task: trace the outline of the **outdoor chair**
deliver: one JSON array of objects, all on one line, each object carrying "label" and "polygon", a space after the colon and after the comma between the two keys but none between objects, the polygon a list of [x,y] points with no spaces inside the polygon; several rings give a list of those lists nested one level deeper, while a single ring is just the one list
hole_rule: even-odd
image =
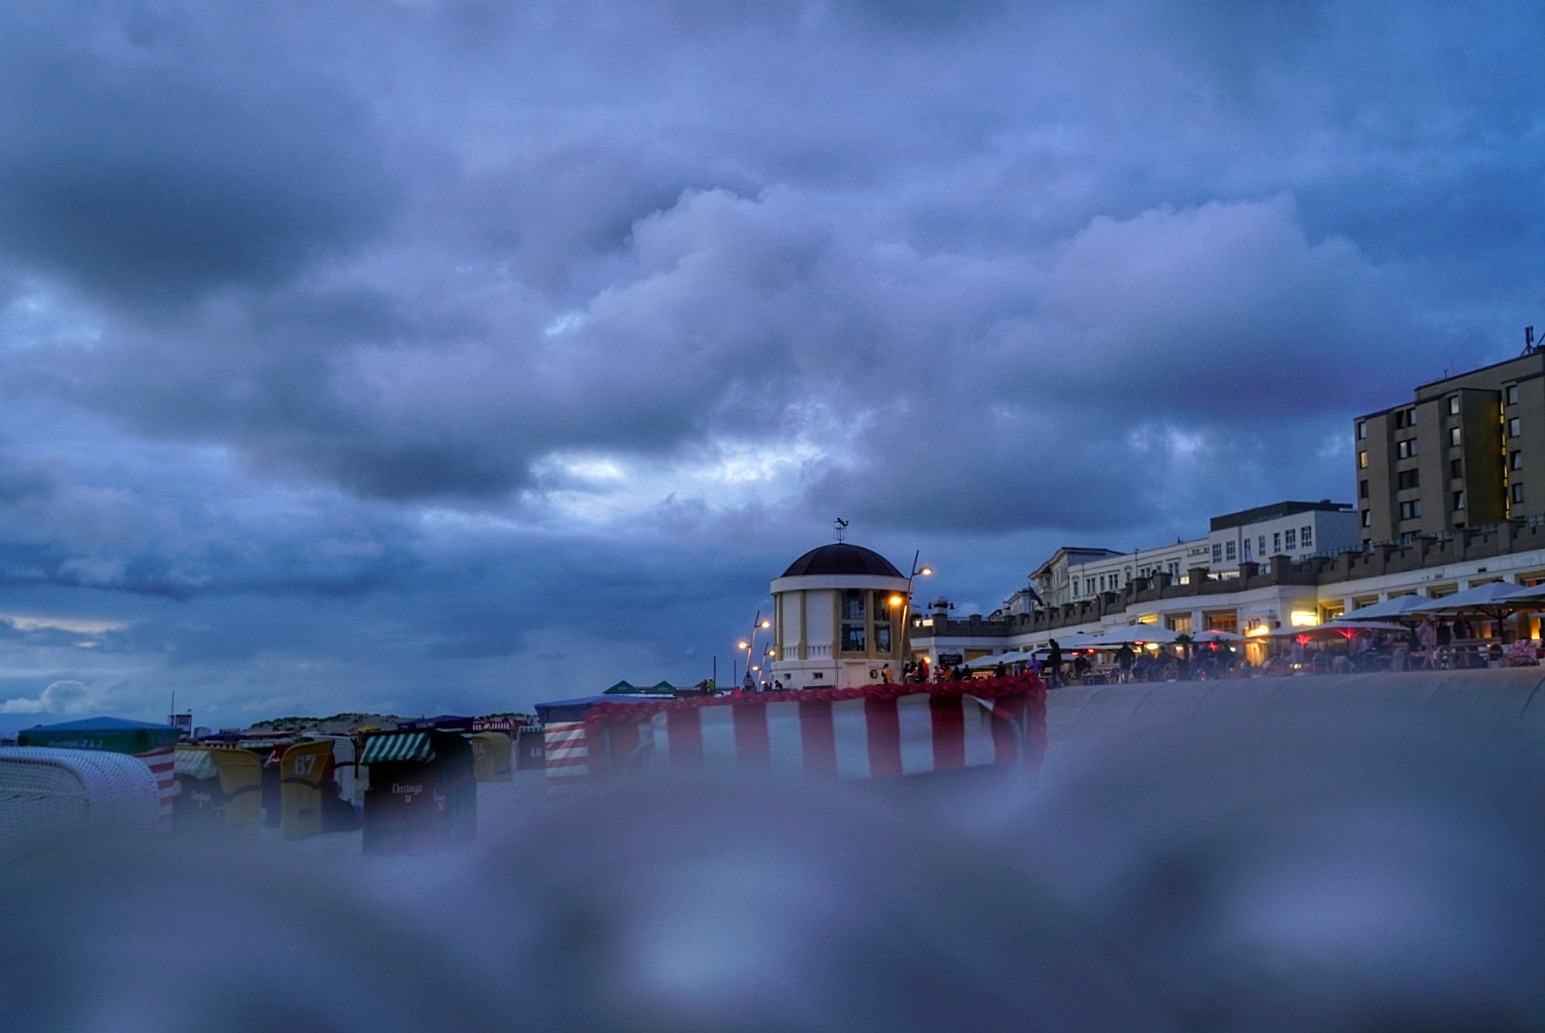
[{"label": "outdoor chair", "polygon": [[0,747],[0,862],[59,844],[156,831],[159,812],[159,792],[155,777],[144,762],[128,754],[44,747]]}]

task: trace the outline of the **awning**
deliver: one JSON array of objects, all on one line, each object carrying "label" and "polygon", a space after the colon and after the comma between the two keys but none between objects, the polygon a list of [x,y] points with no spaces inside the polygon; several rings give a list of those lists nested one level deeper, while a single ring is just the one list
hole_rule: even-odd
[{"label": "awning", "polygon": [[179,731],[176,727],[108,717],[96,717],[87,719],[18,730],[18,744],[22,746],[40,746],[138,754],[172,746],[178,741]]},{"label": "awning", "polygon": [[208,779],[217,777],[218,773],[211,749],[198,747],[178,747],[174,754],[174,774],[194,779]]},{"label": "awning", "polygon": [[367,739],[359,763],[368,764],[382,762],[424,761],[432,759],[434,755],[428,733],[423,732],[375,735]]}]

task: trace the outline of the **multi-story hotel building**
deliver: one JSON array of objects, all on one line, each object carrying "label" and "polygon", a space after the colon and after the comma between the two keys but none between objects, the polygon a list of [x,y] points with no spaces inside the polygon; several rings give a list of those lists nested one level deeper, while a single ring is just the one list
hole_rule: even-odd
[{"label": "multi-story hotel building", "polygon": [[1545,350],[1531,347],[1519,357],[1417,387],[1412,401],[1354,419],[1355,458],[1362,543],[1411,540],[1413,536],[1440,534],[1518,519],[1545,517]]}]

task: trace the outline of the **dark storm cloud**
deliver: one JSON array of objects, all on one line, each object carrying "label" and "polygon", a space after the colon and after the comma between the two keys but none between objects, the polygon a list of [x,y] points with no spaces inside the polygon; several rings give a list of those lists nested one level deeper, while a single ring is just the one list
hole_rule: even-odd
[{"label": "dark storm cloud", "polygon": [[108,9],[82,19],[13,12],[7,16],[0,88],[0,242],[11,255],[130,304],[184,302],[214,286],[281,281],[312,256],[357,243],[381,227],[390,211],[394,187],[380,174],[383,148],[361,106],[323,75],[277,65],[231,71],[198,47],[195,31],[138,39]]},{"label": "dark storm cloud", "polygon": [[[413,552],[414,531],[395,514],[371,510],[329,491],[293,496],[245,483],[215,463],[194,464],[174,449],[120,445],[114,453],[75,450],[78,442],[62,436],[51,441],[50,468],[45,479],[36,460],[11,474],[0,462],[0,485],[10,482],[18,490],[0,493],[0,586],[61,586],[179,599],[208,594],[350,596],[379,590],[408,580],[419,563]],[[19,410],[6,414],[15,423],[41,423],[39,411]]]},{"label": "dark storm cloud", "polygon": [[[115,321],[100,361],[58,374],[92,404],[156,435],[226,440],[258,469],[305,474],[367,496],[492,498],[534,486],[533,465],[556,449],[599,449],[659,455],[745,429],[746,414],[773,420],[797,397],[857,415],[937,410],[923,384],[941,367],[975,386],[955,394],[964,420],[986,399],[1011,405],[1049,381],[1097,381],[1081,400],[1091,419],[1132,429],[1134,407],[1191,425],[1362,405],[1360,381],[1320,375],[1331,356],[1445,350],[1400,297],[1418,285],[1408,268],[1371,258],[1326,210],[1354,206],[1358,195],[1316,193],[1324,173],[1304,168],[1324,132],[1355,132],[1360,113],[1339,111],[1283,78],[1319,56],[1340,67],[1339,38],[1369,31],[1297,3],[1223,16],[1196,4],[1133,20],[1125,5],[954,8],[880,3],[796,6],[698,21],[672,6],[606,11],[587,30],[574,12],[447,7],[401,8],[360,22],[361,47],[322,76],[293,36],[247,21],[302,86],[258,75],[249,58],[216,75],[217,35],[202,21],[157,43],[70,56],[85,70],[49,111],[77,142],[103,135],[99,80],[127,76],[122,147],[250,198],[282,235],[233,231],[231,261],[185,258],[202,285],[268,275],[377,226],[384,150],[365,113],[381,68],[390,68],[447,117],[433,123],[399,91],[373,94],[424,156],[408,223],[416,235],[383,248],[371,265],[335,264],[323,281],[248,298],[146,331]],[[1416,62],[1384,58],[1367,77],[1380,105]],[[229,225],[198,202],[184,214],[203,233]],[[93,261],[117,252],[111,225],[96,250],[56,243]],[[1121,155],[1102,138],[1113,130],[1156,163]],[[137,158],[102,175],[132,189]],[[1432,98],[1438,111],[1467,100],[1461,88]],[[409,45],[397,35],[421,18],[430,31]],[[151,253],[133,264],[135,276],[166,268]],[[1307,188],[1317,210],[1301,214],[1290,191]],[[1241,67],[1251,71],[1251,96],[1238,97]],[[530,63],[499,63],[497,43]],[[251,150],[279,156],[248,170]],[[1250,153],[1265,145],[1274,173]],[[1071,97],[1069,75],[1092,88]],[[1417,126],[1408,148],[1429,145]]]}]

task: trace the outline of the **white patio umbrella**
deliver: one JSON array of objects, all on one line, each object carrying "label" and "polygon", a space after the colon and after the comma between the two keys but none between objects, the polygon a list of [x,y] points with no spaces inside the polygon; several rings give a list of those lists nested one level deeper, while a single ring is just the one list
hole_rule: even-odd
[{"label": "white patio umbrella", "polygon": [[1151,624],[1135,624],[1122,628],[1114,629],[1099,637],[1093,644],[1112,647],[1124,644],[1151,643],[1167,644],[1176,641],[1178,633],[1163,627]]},{"label": "white patio umbrella", "polygon": [[1538,602],[1545,598],[1545,589],[1540,586],[1521,586],[1510,582],[1498,581],[1474,587],[1458,593],[1429,601],[1431,605],[1424,611],[1438,614],[1452,613],[1465,610],[1528,608],[1531,603]]},{"label": "white patio umbrella", "polygon": [[1497,623],[1499,634],[1504,642],[1507,637],[1506,619],[1516,612],[1545,608],[1545,586],[1522,586],[1512,583],[1498,581],[1475,587],[1434,601],[1431,613],[1444,616],[1474,613]]},{"label": "white patio umbrella", "polygon": [[[1064,654],[1071,651],[1098,647],[1098,638],[1083,632],[1075,632],[1064,636],[1054,636]],[[1036,647],[1031,651],[1035,657],[1045,658],[1051,646],[1047,643]]]},{"label": "white patio umbrella", "polygon": [[1000,663],[1011,664],[1028,659],[1028,655],[1020,651],[1012,651],[1007,653],[997,654],[990,654],[967,662],[964,666],[973,669],[993,668]]},{"label": "white patio umbrella", "polygon": [[1113,649],[1128,641],[1125,635],[1126,628],[1116,628],[1105,632],[1093,639],[1088,645],[1093,648]]},{"label": "white patio umbrella", "polygon": [[1425,596],[1412,594],[1389,599],[1340,615],[1327,623],[1340,624],[1350,620],[1385,620],[1407,618],[1415,619],[1418,615],[1432,612],[1438,601]]},{"label": "white patio umbrella", "polygon": [[1209,629],[1194,636],[1193,641],[1201,643],[1210,642],[1228,643],[1245,641],[1246,637],[1237,633],[1216,629]]},{"label": "white patio umbrella", "polygon": [[1058,643],[1064,651],[1076,649],[1090,648],[1096,644],[1097,637],[1081,631],[1064,636],[1056,636]]},{"label": "white patio umbrella", "polygon": [[1405,626],[1388,621],[1360,620],[1339,620],[1318,625],[1301,627],[1297,626],[1273,630],[1267,637],[1278,638],[1288,638],[1303,635],[1315,635],[1335,632],[1360,631],[1408,633],[1409,629]]}]

